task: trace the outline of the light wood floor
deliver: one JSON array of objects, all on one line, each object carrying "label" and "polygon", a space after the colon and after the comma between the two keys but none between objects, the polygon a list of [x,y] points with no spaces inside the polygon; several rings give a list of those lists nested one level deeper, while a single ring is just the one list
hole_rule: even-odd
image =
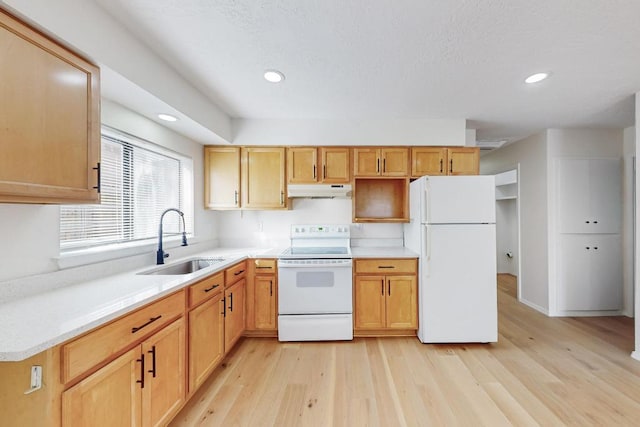
[{"label": "light wood floor", "polygon": [[274,339],[245,338],[173,422],[175,426],[357,426],[546,425],[611,426],[640,425],[640,362],[629,358],[633,347],[633,319],[623,317],[591,318],[549,318],[517,302],[515,298],[515,277],[499,276],[499,343],[489,345],[423,345],[415,338],[364,338],[338,343],[279,343]]}]

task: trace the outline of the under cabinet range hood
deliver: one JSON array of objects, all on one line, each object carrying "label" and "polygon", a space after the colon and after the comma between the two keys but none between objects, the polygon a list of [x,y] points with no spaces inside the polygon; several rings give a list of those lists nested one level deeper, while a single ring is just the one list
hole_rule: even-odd
[{"label": "under cabinet range hood", "polygon": [[291,184],[287,186],[288,198],[350,198],[352,193],[352,186],[349,184]]}]

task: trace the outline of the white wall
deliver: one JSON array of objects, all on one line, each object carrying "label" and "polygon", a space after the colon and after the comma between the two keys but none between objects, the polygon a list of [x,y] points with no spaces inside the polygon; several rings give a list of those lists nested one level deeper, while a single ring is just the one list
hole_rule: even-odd
[{"label": "white wall", "polygon": [[[519,254],[518,247],[517,206],[517,199],[509,199],[496,201],[496,221],[497,255],[497,269],[498,273],[506,273],[518,276],[518,264]],[[509,258],[506,253],[511,253],[513,257]]]},{"label": "white wall", "polygon": [[519,178],[521,219],[522,228],[520,238],[521,275],[518,277],[521,301],[545,313],[548,311],[548,287],[547,226],[548,222],[547,213],[547,148],[546,131],[500,148],[481,157],[481,174],[495,174],[516,168],[520,163],[520,174]]},{"label": "white wall", "polygon": [[277,120],[243,119],[232,119],[233,144],[244,145],[452,145],[465,146],[467,136],[465,119],[431,119],[399,119],[359,120],[281,119]]},{"label": "white wall", "polygon": [[624,315],[634,317],[634,304],[633,257],[634,250],[633,246],[634,240],[633,205],[634,197],[633,172],[634,164],[636,131],[635,127],[631,127],[624,130],[623,156],[623,261],[623,279],[624,287],[623,291],[624,307]]},{"label": "white wall", "polygon": [[[59,271],[59,206],[0,204],[0,254],[0,283],[0,301],[5,290],[4,285],[14,285],[6,282],[20,278]],[[194,166],[194,183],[195,195],[194,227],[197,238],[192,241],[190,247],[183,249],[177,248],[173,249],[176,257],[181,252],[196,250],[198,245],[214,245],[217,231],[216,213],[203,209],[203,150],[201,145],[187,139],[141,116],[107,100],[102,100],[102,119],[103,123],[128,133],[156,143],[192,158]],[[101,268],[93,267],[82,274],[82,279],[89,280],[92,275],[108,272],[114,273],[121,269],[132,268],[131,259],[126,262],[120,261],[106,262]],[[152,264],[155,256],[152,249],[141,258],[139,262]],[[75,276],[79,273],[66,271],[67,277]]]},{"label": "white wall", "polygon": [[[317,223],[338,224],[351,224],[352,220],[352,199],[293,199],[293,209],[282,211],[233,211],[219,212],[218,221],[218,237],[221,246],[240,247],[285,247],[289,245],[290,225],[295,224],[313,224]],[[351,228],[352,246],[370,245],[389,245],[402,246],[402,224],[352,224]]]},{"label": "white wall", "polygon": [[[640,313],[640,274],[638,274],[640,267],[640,240],[638,237],[638,230],[640,230],[640,197],[636,194],[640,188],[640,167],[640,132],[636,132],[635,137],[635,163],[636,177],[635,186],[636,190],[635,207],[636,217],[635,226],[635,258],[634,262],[635,280],[635,313]],[[640,361],[640,315],[635,315],[635,350],[632,356]],[[635,124],[637,128],[640,123],[640,91],[635,94]]]}]

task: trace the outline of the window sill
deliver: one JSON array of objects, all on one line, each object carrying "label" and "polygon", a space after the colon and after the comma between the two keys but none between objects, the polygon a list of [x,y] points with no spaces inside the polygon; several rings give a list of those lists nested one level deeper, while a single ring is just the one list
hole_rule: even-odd
[{"label": "window sill", "polygon": [[[153,256],[154,260],[157,249],[157,239],[149,239],[147,240],[84,248],[61,251],[60,256],[56,259],[59,270],[76,267],[108,261],[123,258],[127,258],[142,255],[146,255]],[[181,246],[181,236],[168,236],[163,239],[163,248],[167,250]],[[189,244],[200,242],[196,237],[190,236],[188,239]]]}]

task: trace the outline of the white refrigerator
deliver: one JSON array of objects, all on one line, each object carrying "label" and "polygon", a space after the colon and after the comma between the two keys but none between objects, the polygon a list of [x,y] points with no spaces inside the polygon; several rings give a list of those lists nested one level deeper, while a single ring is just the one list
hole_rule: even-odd
[{"label": "white refrigerator", "polygon": [[410,222],[404,225],[405,246],[420,254],[419,273],[419,320],[418,337],[422,343],[497,342],[497,321],[496,239],[495,216],[495,184],[493,176],[429,176],[418,179],[410,184]]}]

